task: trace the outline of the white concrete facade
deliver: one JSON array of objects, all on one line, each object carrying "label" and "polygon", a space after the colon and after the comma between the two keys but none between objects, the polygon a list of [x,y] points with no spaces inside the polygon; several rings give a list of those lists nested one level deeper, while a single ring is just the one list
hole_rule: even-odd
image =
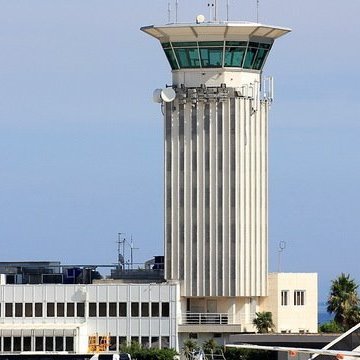
[{"label": "white concrete facade", "polygon": [[25,351],[65,351],[79,353],[89,353],[90,336],[110,337],[110,351],[118,351],[120,343],[125,342],[137,341],[145,346],[177,348],[177,307],[179,292],[178,285],[174,284],[163,283],[161,284],[128,284],[54,285],[0,285],[0,352],[5,353]]}]

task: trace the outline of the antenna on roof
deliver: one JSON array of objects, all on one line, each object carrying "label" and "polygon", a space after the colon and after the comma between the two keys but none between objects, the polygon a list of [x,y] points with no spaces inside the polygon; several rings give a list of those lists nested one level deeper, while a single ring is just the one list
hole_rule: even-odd
[{"label": "antenna on roof", "polygon": [[178,23],[178,7],[179,3],[178,0],[176,0],[175,3],[175,23]]},{"label": "antenna on roof", "polygon": [[229,0],[227,0],[226,6],[227,20],[228,22],[229,20]]},{"label": "antenna on roof", "polygon": [[259,23],[259,0],[257,0],[257,23]]},{"label": "antenna on roof", "polygon": [[171,21],[171,5],[169,1],[168,3],[168,23],[172,22]]}]

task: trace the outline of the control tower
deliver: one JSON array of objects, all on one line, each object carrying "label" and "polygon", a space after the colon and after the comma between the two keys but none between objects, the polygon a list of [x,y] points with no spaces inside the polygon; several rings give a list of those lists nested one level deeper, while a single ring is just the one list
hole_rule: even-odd
[{"label": "control tower", "polygon": [[272,100],[272,82],[268,80],[265,88],[262,71],[275,39],[287,33],[290,29],[248,22],[206,22],[199,15],[195,24],[170,24],[162,26],[145,26],[141,30],[159,40],[172,69],[172,85],[154,92],[154,98],[162,104],[164,116],[165,158],[165,279],[181,281],[181,295],[187,297],[258,297],[267,295],[268,255],[268,118],[269,106]]}]

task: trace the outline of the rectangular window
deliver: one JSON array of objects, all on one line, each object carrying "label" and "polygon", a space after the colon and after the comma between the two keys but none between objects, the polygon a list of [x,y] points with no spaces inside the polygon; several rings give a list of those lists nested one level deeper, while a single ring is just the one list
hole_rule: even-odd
[{"label": "rectangular window", "polygon": [[113,302],[110,302],[109,305],[109,317],[116,317],[117,315],[117,304]]},{"label": "rectangular window", "polygon": [[139,315],[139,303],[135,302],[132,302],[131,305],[131,316],[134,317],[138,317]]},{"label": "rectangular window", "polygon": [[11,337],[4,337],[3,340],[3,348],[4,352],[10,352],[11,350]]},{"label": "rectangular window", "polygon": [[97,304],[92,302],[90,303],[89,304],[89,317],[96,317],[97,315]]},{"label": "rectangular window", "polygon": [[139,343],[139,337],[137,336],[131,336],[131,343]]},{"label": "rectangular window", "polygon": [[149,317],[149,303],[141,303],[141,316],[144,317]]},{"label": "rectangular window", "polygon": [[57,303],[57,317],[64,317],[65,315],[65,304],[63,303]]},{"label": "rectangular window", "polygon": [[35,317],[42,317],[43,315],[43,304],[41,303],[35,303]]},{"label": "rectangular window", "polygon": [[67,303],[66,305],[67,311],[66,316],[69,317],[73,317],[75,316],[74,309],[74,303],[70,302],[72,303]]},{"label": "rectangular window", "polygon": [[121,347],[127,346],[127,340],[126,336],[119,336],[118,341],[119,339],[119,349],[121,349]]},{"label": "rectangular window", "polygon": [[64,341],[63,337],[59,336],[56,336],[55,339],[55,350],[58,351],[62,351],[64,350],[63,346],[64,348]]},{"label": "rectangular window", "polygon": [[159,337],[151,337],[151,348],[159,348]]},{"label": "rectangular window", "polygon": [[115,345],[117,345],[116,342],[116,336],[111,336],[110,338],[109,351],[116,351],[117,346]]},{"label": "rectangular window", "polygon": [[282,290],[281,293],[281,306],[285,306],[289,305],[289,291],[287,290]]},{"label": "rectangular window", "polygon": [[127,303],[123,302],[122,302],[120,303],[119,304],[119,317],[126,317],[127,315]]},{"label": "rectangular window", "polygon": [[162,311],[161,316],[164,317],[169,317],[169,302],[163,302],[162,305]]},{"label": "rectangular window", "polygon": [[162,337],[161,338],[161,348],[169,348],[170,344],[170,342],[169,344],[170,338],[168,336],[164,336]]},{"label": "rectangular window", "polygon": [[85,304],[83,303],[78,303],[76,304],[77,312],[77,317],[84,317],[85,315]]},{"label": "rectangular window", "polygon": [[55,315],[55,304],[53,303],[47,303],[47,317],[54,317]]},{"label": "rectangular window", "polygon": [[48,336],[46,337],[45,338],[45,350],[48,351],[54,351],[54,341],[53,337]]},{"label": "rectangular window", "polygon": [[31,337],[29,336],[27,336],[23,338],[23,351],[31,351]]},{"label": "rectangular window", "polygon": [[33,304],[31,303],[25,303],[25,317],[32,317],[33,315]]},{"label": "rectangular window", "polygon": [[159,317],[159,303],[154,303],[156,302],[152,303],[151,304],[151,316],[154,317]]},{"label": "rectangular window", "polygon": [[99,305],[99,317],[106,317],[107,315],[107,303],[104,302],[100,302]]},{"label": "rectangular window", "polygon": [[13,351],[16,352],[21,352],[21,337],[14,337],[13,340]]},{"label": "rectangular window", "polygon": [[65,340],[66,347],[65,350],[69,352],[73,352],[74,350],[74,342],[73,337],[66,337]]},{"label": "rectangular window", "polygon": [[295,290],[294,293],[294,305],[297,306],[301,306],[305,305],[305,291],[303,290]]},{"label": "rectangular window", "polygon": [[5,317],[12,317],[13,315],[13,304],[11,303],[5,303]]},{"label": "rectangular window", "polygon": [[40,336],[36,337],[35,338],[35,351],[42,351],[44,350],[43,345],[43,337],[38,337]]},{"label": "rectangular window", "polygon": [[149,348],[149,337],[142,336],[141,339],[141,346],[144,348]]},{"label": "rectangular window", "polygon": [[23,315],[23,303],[15,303],[15,317],[22,317]]}]

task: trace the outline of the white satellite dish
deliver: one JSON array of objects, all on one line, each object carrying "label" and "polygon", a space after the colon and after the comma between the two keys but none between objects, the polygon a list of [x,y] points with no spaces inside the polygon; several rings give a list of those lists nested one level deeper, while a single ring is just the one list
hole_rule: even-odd
[{"label": "white satellite dish", "polygon": [[153,101],[156,103],[161,103],[162,101],[161,95],[162,89],[155,89],[153,92]]},{"label": "white satellite dish", "polygon": [[205,21],[205,16],[200,14],[200,16],[199,14],[196,18],[196,22],[197,24],[204,23]]},{"label": "white satellite dish", "polygon": [[176,97],[176,93],[173,88],[169,87],[162,90],[160,95],[162,100],[165,102],[172,102]]}]

